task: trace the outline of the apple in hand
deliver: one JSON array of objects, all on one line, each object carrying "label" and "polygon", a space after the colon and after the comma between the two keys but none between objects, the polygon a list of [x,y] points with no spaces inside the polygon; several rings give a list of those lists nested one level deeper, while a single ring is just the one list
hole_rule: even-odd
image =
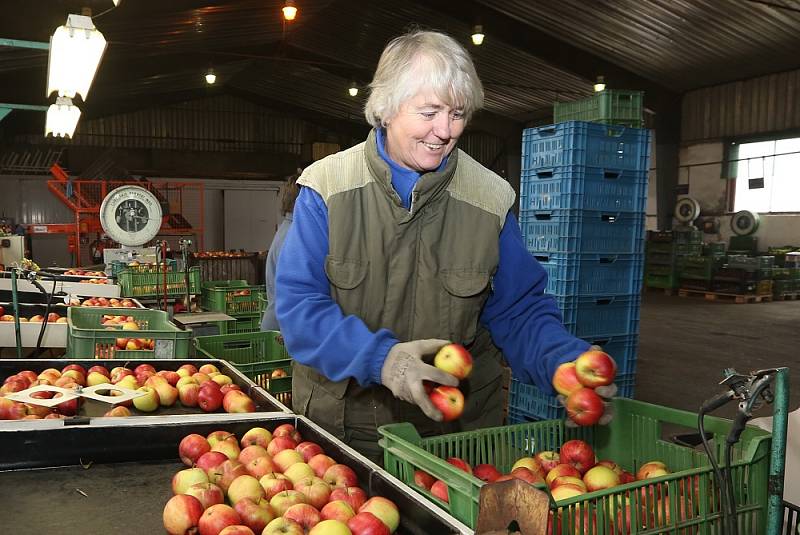
[{"label": "apple in hand", "polygon": [[613,382],[616,375],[617,369],[615,361],[606,353],[602,351],[593,350],[589,350],[580,355],[575,362],[575,370],[578,380],[585,386],[592,388],[609,385]]},{"label": "apple in hand", "polygon": [[570,394],[566,399],[566,410],[569,418],[579,426],[590,426],[596,424],[603,415],[605,408],[602,398],[592,389],[583,387]]},{"label": "apple in hand", "polygon": [[560,365],[557,369],[553,377],[552,384],[556,391],[562,395],[567,396],[584,386],[579,380],[576,373],[576,366],[575,362],[568,362]]},{"label": "apple in hand", "polygon": [[441,347],[433,359],[434,366],[456,377],[457,379],[462,380],[469,376],[473,367],[473,360],[471,354],[460,344],[451,343]]},{"label": "apple in hand", "polygon": [[442,413],[443,421],[446,422],[452,421],[460,417],[464,409],[464,397],[461,391],[455,387],[441,385],[436,387],[429,393],[429,397],[434,406]]}]

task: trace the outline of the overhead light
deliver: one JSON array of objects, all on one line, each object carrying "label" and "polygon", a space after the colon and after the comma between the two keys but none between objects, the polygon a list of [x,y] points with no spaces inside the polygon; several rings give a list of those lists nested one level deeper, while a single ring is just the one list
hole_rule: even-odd
[{"label": "overhead light", "polygon": [[208,85],[213,85],[216,81],[216,75],[213,69],[209,67],[209,69],[205,75],[205,80]]},{"label": "overhead light", "polygon": [[294,3],[294,0],[286,0],[283,8],[282,9],[283,16],[286,21],[293,21],[297,14],[298,10]]},{"label": "overhead light", "polygon": [[58,97],[55,104],[49,106],[46,116],[45,136],[51,134],[55,137],[65,137],[72,138],[78,122],[81,113],[80,109],[73,105],[71,99],[67,97]]},{"label": "overhead light", "polygon": [[348,92],[351,97],[355,97],[358,95],[359,89],[355,81],[351,82],[349,88],[348,87]]},{"label": "overhead light", "polygon": [[485,36],[483,30],[482,25],[475,25],[473,28],[473,32],[471,36],[472,41],[475,46],[479,46],[483,43]]},{"label": "overhead light", "polygon": [[112,0],[115,7],[119,6],[119,4],[123,1],[121,0]]},{"label": "overhead light", "polygon": [[96,29],[90,16],[69,14],[66,25],[58,27],[50,39],[47,90],[46,96],[50,96],[55,91],[59,97],[74,98],[76,94],[80,94],[85,101],[107,43],[101,32]]},{"label": "overhead light", "polygon": [[606,89],[606,85],[604,80],[604,76],[598,76],[596,82],[593,87],[595,92],[601,92],[605,90]]}]

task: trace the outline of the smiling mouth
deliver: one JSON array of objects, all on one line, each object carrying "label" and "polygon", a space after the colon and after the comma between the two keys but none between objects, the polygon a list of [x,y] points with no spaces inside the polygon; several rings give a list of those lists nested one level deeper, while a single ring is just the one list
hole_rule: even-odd
[{"label": "smiling mouth", "polygon": [[432,151],[438,151],[444,148],[446,145],[445,143],[437,144],[425,142],[421,142],[423,145]]}]

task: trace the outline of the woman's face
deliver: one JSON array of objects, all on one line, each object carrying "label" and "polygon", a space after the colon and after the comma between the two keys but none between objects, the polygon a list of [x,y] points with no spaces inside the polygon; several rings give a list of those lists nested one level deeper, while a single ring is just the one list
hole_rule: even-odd
[{"label": "woman's face", "polygon": [[395,116],[390,118],[386,127],[386,151],[390,158],[403,167],[423,173],[437,169],[443,160],[453,149],[465,126],[462,109],[452,109],[437,97],[433,91],[420,91],[417,95],[403,103]]}]

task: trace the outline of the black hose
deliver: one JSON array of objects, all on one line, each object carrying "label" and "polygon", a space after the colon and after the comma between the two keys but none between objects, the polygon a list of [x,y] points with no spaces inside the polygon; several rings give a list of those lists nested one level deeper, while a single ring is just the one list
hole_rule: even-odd
[{"label": "black hose", "polygon": [[715,456],[712,451],[708,442],[704,428],[704,417],[706,412],[702,407],[698,415],[698,428],[703,446],[711,464],[714,472],[717,489],[719,493],[722,513],[723,534],[728,535],[731,533],[727,526],[729,522],[727,498],[725,478],[718,465]]},{"label": "black hose", "polygon": [[56,291],[57,280],[53,280],[53,286],[52,291],[48,294],[44,288],[38,282],[34,282],[34,285],[44,293],[47,298],[44,317],[37,340],[36,348],[34,350],[28,358],[37,358],[42,354],[43,350],[41,346],[46,329],[54,295]]},{"label": "black hose", "polygon": [[727,488],[729,508],[728,513],[729,518],[728,523],[730,527],[729,535],[738,535],[738,527],[737,510],[733,484],[732,457],[733,442],[728,441],[726,445],[725,456],[725,462],[727,473]]}]

